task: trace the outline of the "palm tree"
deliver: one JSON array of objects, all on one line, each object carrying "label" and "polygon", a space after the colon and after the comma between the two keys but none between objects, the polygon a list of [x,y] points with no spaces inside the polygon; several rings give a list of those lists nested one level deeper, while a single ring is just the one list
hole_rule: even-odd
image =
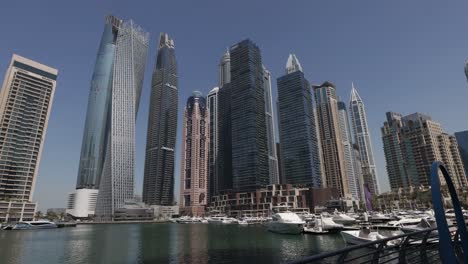
[{"label": "palm tree", "polygon": [[35,214],[35,219],[38,220],[42,218],[43,216],[42,212],[41,211],[37,211]]}]

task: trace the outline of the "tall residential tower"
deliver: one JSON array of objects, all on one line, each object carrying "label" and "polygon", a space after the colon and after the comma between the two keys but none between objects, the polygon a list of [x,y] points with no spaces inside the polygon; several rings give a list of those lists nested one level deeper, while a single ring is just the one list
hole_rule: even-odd
[{"label": "tall residential tower", "polygon": [[344,148],[343,149],[342,138],[338,108],[338,101],[335,86],[329,82],[325,82],[321,85],[313,86],[315,94],[316,108],[322,151],[327,187],[336,188],[339,192],[340,196],[348,198],[350,197],[348,178],[346,167]]},{"label": "tall residential tower", "polygon": [[444,163],[449,173],[456,188],[464,188],[468,186],[467,181],[456,138],[444,132],[440,124],[434,121],[428,116],[420,113],[416,113],[402,117],[400,114],[389,112],[387,114],[387,120],[382,128],[382,136],[389,180],[392,191],[400,188],[417,187],[422,186],[430,186],[430,172],[432,163],[436,160]]},{"label": "tall residential tower", "polygon": [[312,102],[313,96],[310,89],[310,85],[305,77],[301,66],[295,55],[290,54],[286,66],[286,74],[277,79],[278,95],[278,113],[281,154],[281,164],[283,176],[282,183],[297,184],[305,184],[317,187],[322,186],[322,181],[321,168],[316,130],[316,125],[314,111]]},{"label": "tall residential tower", "polygon": [[268,148],[269,176],[269,184],[278,184],[280,183],[278,167],[278,163],[276,147],[276,138],[274,116],[272,96],[271,83],[271,75],[269,71],[263,66],[264,78],[265,108],[266,127]]},{"label": "tall residential tower", "polygon": [[[53,68],[14,54],[7,70],[0,95],[0,222],[11,221],[31,221],[37,204],[31,203],[37,176],[49,118],[55,91],[58,71]],[[16,211],[15,215],[10,213]]]},{"label": "tall residential tower", "polygon": [[182,153],[180,205],[182,214],[196,216],[204,216],[205,208],[208,204],[207,197],[208,187],[209,143],[210,139],[209,122],[210,120],[209,111],[206,104],[206,100],[201,93],[196,91],[188,100],[185,108],[182,144]]},{"label": "tall residential tower", "polygon": [[252,191],[261,186],[269,184],[269,167],[266,120],[265,109],[264,74],[260,50],[252,41],[247,39],[236,44],[230,48],[231,76],[231,108],[232,156],[232,170],[233,188],[237,191]]},{"label": "tall residential tower", "polygon": [[[107,20],[102,42],[105,47],[101,45],[96,64],[95,75],[103,74],[103,82],[96,88],[94,81],[100,79],[93,75],[91,96],[93,96],[93,89],[111,90],[110,101],[103,100],[108,103],[107,119],[106,144],[105,155],[100,182],[95,215],[100,219],[112,219],[115,210],[121,208],[127,200],[134,199],[134,174],[135,152],[135,125],[143,81],[149,41],[149,34],[142,29],[131,20],[126,21],[110,16]],[[113,56],[109,54],[105,59],[100,56],[101,49],[113,49]],[[98,128],[102,128],[104,122],[96,118],[94,125]],[[104,118],[104,114],[99,111],[99,117]],[[108,78],[108,87],[104,84]],[[85,133],[84,140],[88,140]],[[112,39],[113,43],[107,43]],[[88,118],[91,113],[88,112],[87,123]],[[108,34],[110,29],[112,35]],[[106,65],[99,65],[101,63]]]},{"label": "tall residential tower", "polygon": [[154,69],[152,79],[148,127],[147,136],[143,191],[143,201],[148,204],[157,205],[172,205],[174,197],[174,155],[176,140],[178,96],[178,84],[177,67],[174,42],[167,33],[161,33],[160,36],[155,68]]},{"label": "tall residential tower", "polygon": [[375,194],[379,193],[377,177],[377,172],[374,160],[373,151],[371,142],[369,129],[367,123],[367,118],[364,104],[353,84],[352,83],[352,87],[350,100],[349,107],[351,119],[351,126],[353,130],[354,138],[355,142],[359,147],[361,162],[363,177],[365,183],[368,184],[371,193]]},{"label": "tall residential tower", "polygon": [[340,101],[338,102],[339,122],[341,131],[343,148],[345,156],[345,163],[347,172],[348,180],[349,191],[354,199],[359,200],[360,198],[360,189],[363,184],[364,183],[359,181],[359,176],[356,169],[354,167],[356,164],[353,145],[351,138],[351,131],[349,127],[348,116],[345,102]]}]

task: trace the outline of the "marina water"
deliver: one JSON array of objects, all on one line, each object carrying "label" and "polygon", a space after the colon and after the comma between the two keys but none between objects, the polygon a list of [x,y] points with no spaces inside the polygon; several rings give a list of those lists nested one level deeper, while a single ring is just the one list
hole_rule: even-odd
[{"label": "marina water", "polygon": [[214,263],[282,263],[306,256],[338,249],[345,246],[342,238],[339,234],[322,236],[306,234],[298,235],[285,235],[268,232],[265,228],[259,225],[242,226],[238,225],[183,224],[156,223],[144,223],[140,224],[101,224],[79,225],[75,228],[66,228],[43,230],[0,231],[0,263],[69,263],[73,264],[84,263]]}]

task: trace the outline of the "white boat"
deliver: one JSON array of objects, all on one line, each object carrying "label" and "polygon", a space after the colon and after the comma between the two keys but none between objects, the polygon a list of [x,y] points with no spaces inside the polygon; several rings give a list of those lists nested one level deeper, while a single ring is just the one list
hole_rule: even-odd
[{"label": "white boat", "polygon": [[318,218],[314,220],[315,224],[313,227],[305,226],[304,227],[304,233],[319,234],[326,234],[330,232],[329,230],[325,230],[323,227],[323,222],[321,218]]},{"label": "white boat", "polygon": [[226,215],[219,214],[217,215],[212,216],[208,218],[207,219],[208,223],[213,224],[234,224],[238,222],[237,219],[225,216]]},{"label": "white boat", "polygon": [[[400,228],[401,231],[405,233],[410,233],[427,229],[436,228],[437,226],[436,222],[434,219],[426,218],[422,218],[418,224],[414,225],[407,225]],[[437,232],[435,229],[434,234],[438,233]]]},{"label": "white boat", "polygon": [[222,224],[237,224],[238,222],[238,220],[234,218],[230,217],[226,217],[222,220]]},{"label": "white boat", "polygon": [[403,227],[408,226],[416,225],[421,222],[421,218],[402,218],[402,219],[395,221],[391,221],[386,224],[388,225],[382,226],[378,226],[382,228],[395,229],[399,229]]},{"label": "white boat", "polygon": [[42,220],[40,221],[29,221],[19,222],[12,227],[12,230],[21,230],[40,229],[48,229],[57,228],[58,226],[53,222],[51,222],[46,220]]},{"label": "white boat", "polygon": [[336,223],[335,223],[331,217],[327,217],[321,216],[322,226],[323,224],[323,229],[328,231],[331,232],[336,232],[341,231],[344,227],[344,225]]},{"label": "white boat", "polygon": [[280,213],[277,213],[272,216],[272,221],[265,223],[265,225],[269,231],[277,233],[286,234],[300,234],[303,230],[305,223],[297,214],[290,212],[284,212]]},{"label": "white boat", "polygon": [[357,245],[382,239],[387,238],[377,232],[372,232],[368,229],[363,229],[361,230],[357,230],[341,231],[341,234],[343,238],[347,244]]},{"label": "white boat", "polygon": [[181,217],[176,220],[177,223],[184,224],[197,223],[201,221],[198,218],[186,216],[183,216]]},{"label": "white boat", "polygon": [[353,218],[345,214],[341,213],[335,213],[332,217],[332,219],[335,223],[345,225],[352,225],[356,223],[356,219]]}]

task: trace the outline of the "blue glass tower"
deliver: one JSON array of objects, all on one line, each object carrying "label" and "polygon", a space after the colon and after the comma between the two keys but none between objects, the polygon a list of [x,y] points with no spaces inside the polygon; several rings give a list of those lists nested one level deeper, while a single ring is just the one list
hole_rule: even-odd
[{"label": "blue glass tower", "polygon": [[109,128],[109,124],[110,104],[112,92],[112,80],[114,60],[118,30],[122,21],[112,16],[107,17],[97,56],[91,83],[91,87],[89,97],[84,131],[81,152],[77,181],[76,189],[99,189],[99,185],[103,168]]},{"label": "blue glass tower", "polygon": [[247,39],[236,44],[230,48],[231,70],[231,108],[232,158],[232,170],[233,188],[237,191],[252,191],[261,186],[269,184],[269,164],[267,138],[267,133],[265,107],[264,74],[260,50],[253,42]]},{"label": "blue glass tower", "polygon": [[295,55],[291,54],[288,59],[286,67],[286,75],[277,79],[278,95],[278,111],[280,142],[282,155],[282,169],[284,173],[282,183],[299,184],[305,184],[320,188],[322,184],[321,168],[316,128],[314,112],[312,102],[312,96],[309,83],[305,77],[300,64]]}]

